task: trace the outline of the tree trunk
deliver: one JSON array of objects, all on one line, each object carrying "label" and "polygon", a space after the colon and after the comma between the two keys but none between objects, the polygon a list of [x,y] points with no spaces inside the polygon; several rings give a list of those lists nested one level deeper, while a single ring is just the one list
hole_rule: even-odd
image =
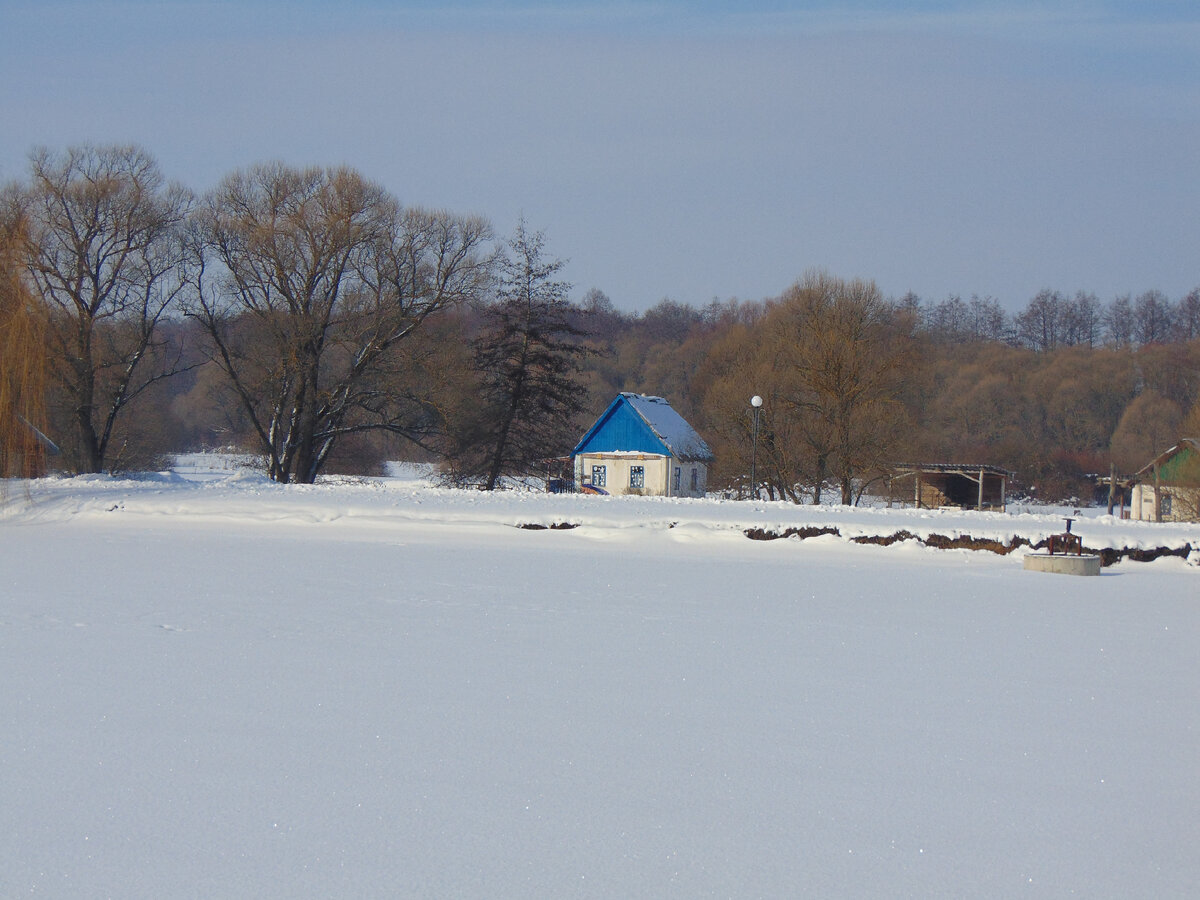
[{"label": "tree trunk", "polygon": [[94,371],[85,354],[91,355],[87,349],[80,349],[81,359],[76,367],[77,381],[75,388],[75,423],[78,436],[79,447],[78,471],[82,474],[97,474],[102,470],[103,456],[93,420],[95,389],[95,380]]}]

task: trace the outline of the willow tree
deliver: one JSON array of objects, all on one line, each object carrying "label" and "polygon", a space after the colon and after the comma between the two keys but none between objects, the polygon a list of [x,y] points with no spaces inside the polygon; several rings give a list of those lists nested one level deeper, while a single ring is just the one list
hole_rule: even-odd
[{"label": "willow tree", "polygon": [[25,279],[22,262],[27,239],[27,226],[9,195],[0,212],[0,477],[35,475],[41,470],[47,443],[41,438],[38,426],[44,427],[45,356],[44,351],[44,317]]},{"label": "willow tree", "polygon": [[29,183],[13,187],[11,194],[29,228],[22,263],[38,299],[45,307],[50,382],[55,397],[65,409],[64,440],[68,463],[80,472],[93,473],[119,465],[120,444],[113,440],[131,402],[155,383],[175,373],[177,360],[159,354],[158,327],[177,301],[184,284],[182,226],[190,210],[191,196],[185,188],[167,184],[154,158],[135,146],[80,146],[56,155],[44,149],[31,154]]},{"label": "willow tree", "polygon": [[224,373],[250,423],[273,480],[313,483],[341,437],[370,430],[388,431],[419,442],[437,425],[437,397],[401,376],[410,366],[404,351],[426,318],[459,302],[480,296],[489,275],[490,226],[483,219],[404,208],[382,187],[349,168],[293,168],[275,162],[230,174],[202,203],[195,220],[193,249],[197,260],[194,299],[189,311],[210,338],[212,359]]}]

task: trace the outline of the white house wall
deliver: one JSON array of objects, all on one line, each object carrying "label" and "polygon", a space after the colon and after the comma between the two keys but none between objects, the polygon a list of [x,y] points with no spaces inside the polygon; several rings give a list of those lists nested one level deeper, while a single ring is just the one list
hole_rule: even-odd
[{"label": "white house wall", "polygon": [[1137,484],[1132,487],[1130,502],[1130,517],[1134,520],[1144,520],[1153,521],[1154,517],[1153,502],[1153,490],[1144,490],[1142,484]]},{"label": "white house wall", "polygon": [[[638,494],[654,496],[704,497],[706,490],[706,465],[698,462],[677,462],[670,457],[648,454],[581,454],[576,457],[576,474],[580,485],[592,483],[593,466],[605,466],[605,483],[601,488],[611,495]],[[631,469],[636,466],[644,467],[644,486],[640,491],[631,487]],[[678,492],[674,487],[673,471],[677,466],[680,470],[680,483]],[[697,470],[697,490],[691,490],[692,469]]]},{"label": "white house wall", "polygon": [[[1200,510],[1200,493],[1193,489],[1165,485],[1160,487],[1163,508],[1161,517],[1163,522],[1191,521],[1195,519],[1197,510]],[[1130,515],[1131,519],[1153,522],[1155,517],[1154,485],[1140,483],[1134,485],[1131,494]]]}]

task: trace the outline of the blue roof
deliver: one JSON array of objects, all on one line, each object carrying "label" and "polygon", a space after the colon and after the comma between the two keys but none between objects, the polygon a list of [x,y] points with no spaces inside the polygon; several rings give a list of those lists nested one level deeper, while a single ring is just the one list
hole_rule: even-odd
[{"label": "blue roof", "polygon": [[573,455],[588,452],[637,452],[667,455],[682,460],[712,461],[712,454],[707,445],[690,424],[679,415],[664,398],[627,392],[620,394],[597,420],[574,449]]}]

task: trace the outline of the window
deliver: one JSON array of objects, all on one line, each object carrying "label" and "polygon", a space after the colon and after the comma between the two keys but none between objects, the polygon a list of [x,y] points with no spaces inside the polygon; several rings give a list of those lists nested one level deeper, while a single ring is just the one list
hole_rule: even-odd
[{"label": "window", "polygon": [[644,488],[644,466],[632,466],[630,470],[630,488]]},{"label": "window", "polygon": [[594,487],[602,487],[606,486],[606,466],[602,465],[592,465],[592,478],[591,482]]},{"label": "window", "polygon": [[691,470],[691,491],[695,492],[699,490],[699,474],[697,468],[693,467]]},{"label": "window", "polygon": [[673,474],[673,493],[678,494],[681,487],[681,467],[675,467]]}]

